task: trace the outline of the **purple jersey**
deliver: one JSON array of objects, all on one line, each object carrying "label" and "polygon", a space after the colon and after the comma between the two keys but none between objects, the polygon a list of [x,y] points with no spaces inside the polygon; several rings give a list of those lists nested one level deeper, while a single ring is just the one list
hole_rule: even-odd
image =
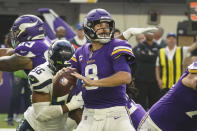
[{"label": "purple jersey", "polygon": [[[22,56],[27,57],[31,59],[33,63],[33,67],[32,69],[45,62],[46,62],[44,55],[44,54],[48,49],[51,43],[49,39],[45,38],[45,39],[29,41],[20,43],[15,49],[15,54],[19,56]],[[29,71],[30,70],[25,70],[28,75]]]},{"label": "purple jersey", "polygon": [[194,131],[197,126],[197,92],[192,89],[187,87],[182,84],[182,79],[189,73],[187,69],[179,80],[171,89],[168,93],[164,96],[155,104],[152,107],[149,111],[150,117],[159,128],[165,131]]},{"label": "purple jersey", "polygon": [[80,79],[78,79],[77,82],[76,86],[73,88],[69,94],[67,101],[68,102],[70,102],[71,98],[75,95],[79,94],[82,90],[83,86],[82,88],[82,83]]},{"label": "purple jersey", "polygon": [[136,131],[140,123],[144,116],[145,116],[146,112],[143,107],[139,104],[137,104],[133,101],[132,100],[128,100],[128,105],[127,106],[129,110],[130,116],[131,121],[132,121],[134,128],[135,126]]},{"label": "purple jersey", "polygon": [[[91,43],[86,44],[78,49],[73,56],[70,61],[73,67],[77,68],[78,70],[82,75],[94,80],[96,80],[111,76],[112,75],[119,71],[125,71],[130,72],[129,68],[128,63],[132,63],[134,59],[134,56],[130,45],[126,41],[115,39],[113,39],[108,43],[104,45],[98,50],[97,50],[92,53],[90,50]],[[126,94],[126,85],[120,85],[122,86],[112,87],[87,87],[82,90],[83,94],[84,104],[86,108],[92,108],[96,109],[105,108],[116,106],[125,106],[127,105]],[[122,62],[117,62],[118,58],[122,60]],[[124,57],[124,60],[121,58]]]}]

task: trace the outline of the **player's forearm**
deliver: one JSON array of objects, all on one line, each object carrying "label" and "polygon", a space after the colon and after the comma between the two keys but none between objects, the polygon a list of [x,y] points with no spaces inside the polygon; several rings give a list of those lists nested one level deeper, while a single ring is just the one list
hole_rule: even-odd
[{"label": "player's forearm", "polygon": [[7,71],[11,72],[23,69],[32,69],[33,63],[32,65],[32,61],[29,58],[17,56],[15,55],[11,55],[13,56],[6,56],[0,57],[0,71]]},{"label": "player's forearm", "polygon": [[119,86],[125,84],[129,84],[131,81],[131,74],[127,72],[119,71],[121,72],[118,72],[115,74],[109,77],[104,78],[99,80],[94,80],[94,86],[105,87],[112,87]]},{"label": "player's forearm", "polygon": [[61,105],[63,112],[64,113],[70,112],[69,111],[69,110],[67,106],[65,105]]},{"label": "player's forearm", "polygon": [[77,126],[80,122],[82,118],[82,114],[83,110],[81,109],[77,109],[75,110],[74,110],[70,112],[69,113],[69,117],[74,120],[75,120],[75,121],[77,124]]},{"label": "player's forearm", "polygon": [[14,49],[10,48],[0,48],[0,57],[3,56],[9,56],[13,54],[14,54]]},{"label": "player's forearm", "polygon": [[120,35],[116,38],[123,40],[127,40],[123,35],[123,34]]},{"label": "player's forearm", "polygon": [[123,39],[129,40],[130,38],[131,37],[135,35],[149,33],[153,33],[157,31],[158,29],[154,27],[150,27],[146,28],[129,28],[125,31],[122,33],[123,37],[125,38]]},{"label": "player's forearm", "polygon": [[189,47],[188,51],[190,52],[197,48],[197,42],[195,42]]},{"label": "player's forearm", "polygon": [[7,71],[11,72],[19,70],[19,67],[13,65],[16,63],[11,62],[9,59],[10,56],[3,56],[1,57],[0,58],[0,71]]}]

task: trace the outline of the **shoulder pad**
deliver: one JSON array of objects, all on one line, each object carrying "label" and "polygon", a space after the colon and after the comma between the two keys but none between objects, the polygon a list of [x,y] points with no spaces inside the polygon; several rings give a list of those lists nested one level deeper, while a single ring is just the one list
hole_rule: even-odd
[{"label": "shoulder pad", "polygon": [[89,46],[88,42],[87,44],[86,44],[81,47],[77,48],[77,49],[74,54],[70,60],[71,63],[76,63],[81,61],[82,57],[83,56],[79,54],[84,54],[81,52],[85,51],[86,51],[86,50]]},{"label": "shoulder pad", "polygon": [[112,58],[112,59],[116,59],[117,58],[121,55],[127,56],[126,57],[129,62],[129,63],[133,63],[133,61],[135,58],[134,54],[133,53],[131,45],[126,41],[122,40],[120,40],[114,39],[116,40],[112,40],[111,45],[110,49],[111,48],[112,49],[110,53],[112,54],[110,54]]},{"label": "shoulder pad", "polygon": [[192,64],[188,66],[188,69],[189,73],[197,73],[197,62],[193,62]]},{"label": "shoulder pad", "polygon": [[48,93],[50,92],[50,88],[48,87],[51,87],[52,83],[52,76],[53,76],[48,67],[44,64],[43,64],[39,66],[38,66],[31,71],[28,76],[28,82],[29,80],[31,90],[34,91]]}]

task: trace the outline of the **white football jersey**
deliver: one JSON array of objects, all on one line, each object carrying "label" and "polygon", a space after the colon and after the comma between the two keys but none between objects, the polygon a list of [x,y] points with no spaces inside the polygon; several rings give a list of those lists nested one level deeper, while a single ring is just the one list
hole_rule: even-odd
[{"label": "white football jersey", "polygon": [[[33,91],[46,93],[50,93],[51,97],[51,101],[52,99],[52,90],[53,92],[52,79],[53,75],[52,74],[52,70],[48,67],[48,63],[47,62],[43,64],[38,66],[31,71],[28,76],[31,90]],[[25,119],[26,119],[34,130],[39,131],[67,131],[66,128],[67,113],[63,113],[65,114],[61,116],[49,121],[39,122],[41,121],[36,120],[36,115],[35,115],[33,107],[32,106],[28,108],[24,114]],[[68,95],[66,96],[63,97],[65,98],[55,99],[60,102],[61,100],[67,101],[67,99]]]}]

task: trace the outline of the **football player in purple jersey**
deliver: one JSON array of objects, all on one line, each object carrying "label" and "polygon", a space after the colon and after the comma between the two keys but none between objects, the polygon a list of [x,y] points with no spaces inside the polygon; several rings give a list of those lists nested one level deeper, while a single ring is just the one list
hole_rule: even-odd
[{"label": "football player in purple jersey", "polygon": [[85,131],[89,130],[94,131],[130,131],[135,130],[130,121],[128,113],[126,109],[127,104],[126,91],[126,84],[130,83],[131,79],[131,73],[129,65],[133,63],[135,58],[133,54],[132,49],[130,45],[127,41],[122,40],[113,38],[113,32],[115,27],[115,23],[110,14],[106,10],[102,9],[92,9],[87,15],[84,21],[84,31],[86,36],[91,42],[84,45],[77,50],[74,55],[70,60],[72,67],[77,68],[78,72],[71,74],[78,78],[83,80],[85,88],[82,89],[82,94],[84,102],[84,109],[83,113],[82,120],[76,130],[77,131]]},{"label": "football player in purple jersey", "polygon": [[180,78],[178,82],[170,89],[166,95],[161,98],[158,102],[153,105],[139,125],[138,130],[143,131],[151,130],[152,131],[162,131],[160,130],[169,131],[196,131],[197,127],[197,62],[194,62],[189,66]]},{"label": "football player in purple jersey", "polygon": [[0,63],[0,70],[3,71],[14,71],[22,69],[26,70],[27,75],[29,71],[39,65],[45,62],[44,54],[49,47],[51,43],[49,39],[45,38],[44,32],[43,21],[38,17],[34,15],[22,15],[15,20],[11,28],[11,30],[9,34],[11,40],[12,46],[14,49],[9,48],[1,49],[0,52]]}]

